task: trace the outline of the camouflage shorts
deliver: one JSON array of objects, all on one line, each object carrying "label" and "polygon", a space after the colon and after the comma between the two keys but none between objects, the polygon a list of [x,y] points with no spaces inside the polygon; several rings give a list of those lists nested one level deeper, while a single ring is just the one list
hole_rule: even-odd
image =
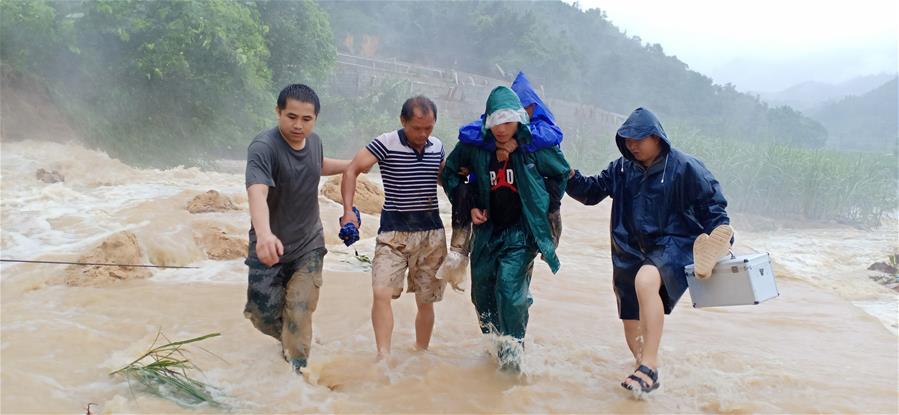
[{"label": "camouflage shorts", "polygon": [[323,259],[328,250],[321,248],[303,255],[296,260],[267,267],[254,257],[247,258],[246,263],[249,267],[247,299],[244,315],[262,332],[275,338],[281,342],[284,350],[285,357],[291,360],[300,359],[304,362],[308,357],[312,334],[311,317],[316,308],[322,283]]}]

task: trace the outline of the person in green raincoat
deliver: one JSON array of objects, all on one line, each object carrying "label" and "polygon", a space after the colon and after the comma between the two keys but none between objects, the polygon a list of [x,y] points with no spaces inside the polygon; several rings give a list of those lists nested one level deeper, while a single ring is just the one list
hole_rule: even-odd
[{"label": "person in green raincoat", "polygon": [[[559,147],[545,148],[535,152],[522,151],[532,138],[528,128],[529,119],[516,94],[509,87],[496,87],[487,99],[484,127],[481,133],[485,141],[495,141],[495,150],[484,149],[471,144],[458,143],[447,159],[441,177],[445,192],[450,195],[467,180],[459,171],[471,171],[475,178],[466,205],[471,206],[471,216],[474,227],[471,254],[472,301],[477,312],[483,334],[495,334],[513,341],[500,341],[497,353],[502,368],[520,372],[520,360],[528,319],[528,309],[533,301],[529,289],[535,258],[539,252],[555,274],[560,267],[547,214],[552,197],[559,198],[564,192],[570,169]],[[561,191],[550,196],[543,178],[556,184]]]}]

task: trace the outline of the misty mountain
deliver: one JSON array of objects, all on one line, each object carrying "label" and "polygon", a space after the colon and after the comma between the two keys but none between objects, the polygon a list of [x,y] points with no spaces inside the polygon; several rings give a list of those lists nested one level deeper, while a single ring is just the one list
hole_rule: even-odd
[{"label": "misty mountain", "polygon": [[760,92],[762,99],[773,105],[788,105],[804,112],[814,112],[825,105],[839,100],[845,97],[862,95],[875,89],[896,76],[884,73],[880,74],[857,77],[840,83],[830,83],[810,81],[800,83],[777,92]]},{"label": "misty mountain", "polygon": [[896,154],[899,129],[899,78],[893,77],[890,81],[860,96],[850,96],[823,106],[809,115],[821,122],[829,132],[828,147],[876,152],[892,152]]},{"label": "misty mountain", "polygon": [[337,48],[342,51],[497,77],[523,70],[551,97],[598,106],[624,115],[641,106],[651,107],[668,124],[683,126],[704,135],[753,142],[771,141],[811,147],[823,146],[827,133],[821,125],[789,107],[771,107],[756,96],[737,91],[735,85],[716,85],[711,78],[694,70],[676,57],[665,53],[662,44],[650,44],[612,24],[605,13],[598,9],[583,11],[572,5],[557,1],[487,2],[392,2],[341,1],[321,3],[321,7],[329,14]]}]

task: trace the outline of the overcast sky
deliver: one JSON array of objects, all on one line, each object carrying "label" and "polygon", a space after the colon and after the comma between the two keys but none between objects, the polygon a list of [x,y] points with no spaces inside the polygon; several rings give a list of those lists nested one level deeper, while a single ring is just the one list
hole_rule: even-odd
[{"label": "overcast sky", "polygon": [[646,42],[661,44],[667,55],[675,55],[695,70],[711,77],[718,83],[732,82],[739,90],[774,91],[805,81],[841,82],[857,76],[897,72],[897,40],[899,33],[899,0],[818,1],[770,0],[735,1],[726,0],[579,0],[581,9],[599,8],[606,11],[609,20],[629,35],[638,35]]}]

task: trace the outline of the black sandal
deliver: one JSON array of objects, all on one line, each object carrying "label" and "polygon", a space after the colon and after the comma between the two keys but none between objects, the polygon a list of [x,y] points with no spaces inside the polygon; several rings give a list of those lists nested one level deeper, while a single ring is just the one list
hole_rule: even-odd
[{"label": "black sandal", "polygon": [[[625,382],[621,382],[621,386],[626,389],[635,392],[639,392],[644,394],[649,393],[659,388],[660,384],[658,381],[658,376],[657,372],[642,364],[627,378],[636,382],[640,385],[640,390],[636,390],[635,385]],[[653,381],[652,385],[648,384],[644,379],[636,375],[637,372],[643,373]]]}]

